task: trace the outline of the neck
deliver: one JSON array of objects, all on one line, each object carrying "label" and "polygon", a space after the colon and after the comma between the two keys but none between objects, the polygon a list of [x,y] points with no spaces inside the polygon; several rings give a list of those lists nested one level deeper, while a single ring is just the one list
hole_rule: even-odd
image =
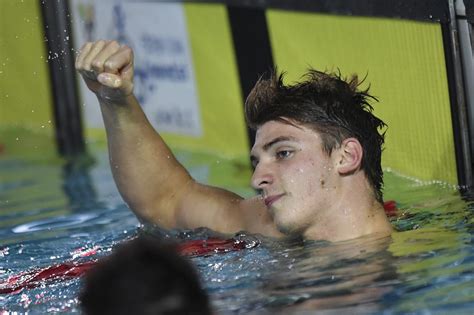
[{"label": "neck", "polygon": [[392,228],[387,218],[382,204],[376,200],[373,191],[363,173],[361,172],[356,176],[350,176],[346,178],[342,178],[333,193],[334,198],[331,198],[331,203],[325,212],[318,216],[318,219],[305,230],[303,235],[306,239],[310,239],[334,241],[341,241],[355,238],[370,234],[390,235]]}]

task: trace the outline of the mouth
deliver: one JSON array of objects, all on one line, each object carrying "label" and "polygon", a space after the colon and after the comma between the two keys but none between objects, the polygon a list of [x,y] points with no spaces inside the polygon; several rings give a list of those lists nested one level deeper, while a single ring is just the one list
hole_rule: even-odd
[{"label": "mouth", "polygon": [[267,207],[271,207],[272,203],[273,204],[282,197],[285,195],[283,194],[278,194],[280,195],[275,195],[269,196],[265,198],[264,197],[264,202]]}]

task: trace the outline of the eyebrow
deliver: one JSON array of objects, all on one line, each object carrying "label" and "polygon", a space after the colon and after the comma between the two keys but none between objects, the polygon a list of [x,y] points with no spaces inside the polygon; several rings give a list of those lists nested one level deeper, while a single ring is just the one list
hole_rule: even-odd
[{"label": "eyebrow", "polygon": [[263,149],[264,151],[268,151],[270,147],[271,147],[277,143],[287,141],[296,141],[296,138],[289,136],[280,136],[276,138],[275,138],[272,140],[263,145]]},{"label": "eyebrow", "polygon": [[[280,142],[289,141],[297,141],[297,139],[291,136],[279,136],[266,143],[262,146],[263,150],[263,151],[267,151],[274,145]],[[252,164],[259,159],[253,154],[251,154],[250,157]]]}]

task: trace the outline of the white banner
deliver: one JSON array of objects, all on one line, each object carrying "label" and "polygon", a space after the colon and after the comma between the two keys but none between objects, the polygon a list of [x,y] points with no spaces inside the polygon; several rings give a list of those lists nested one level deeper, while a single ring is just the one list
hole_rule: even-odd
[{"label": "white banner", "polygon": [[[73,21],[75,48],[80,48],[85,42],[100,39],[112,39],[128,45],[134,50],[135,58],[135,93],[147,116],[155,128],[160,131],[192,136],[202,136],[202,129],[194,73],[184,11],[182,5],[178,3],[149,3],[114,1],[71,0],[71,7]],[[84,104],[86,126],[90,128],[99,128],[103,127],[100,111],[96,99],[83,83],[81,83],[81,94]]]}]

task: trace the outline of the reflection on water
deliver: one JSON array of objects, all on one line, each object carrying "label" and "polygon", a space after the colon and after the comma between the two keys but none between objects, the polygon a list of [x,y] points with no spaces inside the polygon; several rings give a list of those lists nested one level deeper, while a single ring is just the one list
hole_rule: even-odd
[{"label": "reflection on water", "polygon": [[[238,235],[250,243],[260,245],[247,249],[191,259],[199,271],[204,285],[217,312],[221,314],[314,314],[316,310],[323,314],[354,313],[442,313],[446,312],[469,313],[474,307],[474,288],[473,205],[451,187],[445,185],[420,183],[387,173],[385,195],[387,199],[397,200],[399,210],[392,222],[397,231],[391,237],[385,238],[374,236],[338,243],[307,241],[296,239],[277,241],[257,235]],[[115,245],[141,233],[153,233],[159,238],[171,237],[183,240],[207,237],[213,234],[205,229],[193,231],[163,231],[146,229],[138,230],[139,223],[120,198],[108,168],[106,153],[99,155],[95,166],[81,167],[74,165],[35,163],[18,160],[0,160],[0,281],[20,272],[70,261],[85,261],[107,255]],[[78,310],[77,294],[80,289],[80,279],[47,282],[39,287],[7,295],[0,295],[0,310],[37,313],[54,312],[73,312]],[[184,154],[181,159],[199,179],[230,188],[247,196],[253,192],[247,187],[249,172],[242,172],[242,165]],[[239,179],[234,175],[243,173]]]},{"label": "reflection on water", "polygon": [[262,238],[261,246],[244,253],[238,252],[219,257],[197,258],[195,260],[201,271],[208,289],[213,297],[217,310],[225,313],[229,311],[240,314],[254,313],[258,314],[265,313],[274,314],[279,312],[283,314],[313,310],[350,309],[357,306],[366,310],[374,310],[380,307],[384,295],[392,291],[398,281],[393,255],[387,250],[391,242],[390,238],[367,237],[356,240],[334,244],[326,242],[302,241],[278,242]]}]

